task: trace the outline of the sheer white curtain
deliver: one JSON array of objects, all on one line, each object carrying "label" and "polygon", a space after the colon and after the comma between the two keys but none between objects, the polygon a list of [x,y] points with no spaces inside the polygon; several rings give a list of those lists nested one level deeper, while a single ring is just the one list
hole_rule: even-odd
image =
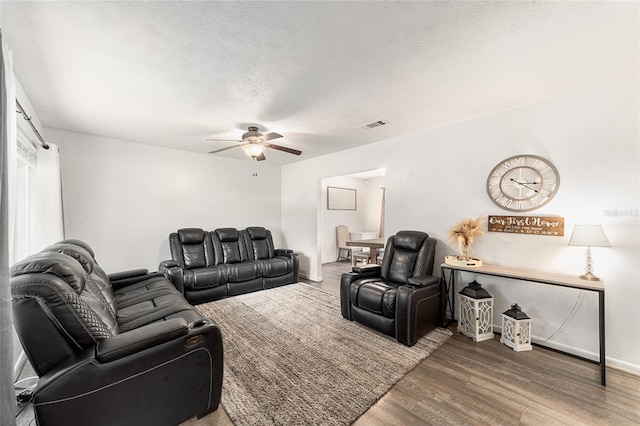
[{"label": "sheer white curtain", "polygon": [[49,149],[45,149],[38,145],[37,152],[37,163],[35,171],[35,181],[32,186],[31,207],[29,213],[31,218],[32,228],[29,233],[30,237],[29,252],[34,253],[64,238],[62,206],[62,193],[59,154],[58,146],[48,143]]},{"label": "sheer white curtain", "polygon": [[11,238],[10,214],[11,206],[10,194],[16,193],[9,187],[11,180],[11,174],[15,172],[16,159],[16,117],[15,94],[15,80],[13,75],[11,53],[2,40],[2,30],[0,27],[0,43],[2,50],[0,69],[1,103],[0,114],[1,118],[0,129],[2,144],[0,148],[0,425],[14,425],[16,408],[13,386],[13,334],[9,279],[9,242]]}]

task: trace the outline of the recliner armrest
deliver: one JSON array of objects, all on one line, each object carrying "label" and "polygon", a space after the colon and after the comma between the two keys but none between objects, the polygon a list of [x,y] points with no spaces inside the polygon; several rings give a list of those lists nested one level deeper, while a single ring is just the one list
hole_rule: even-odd
[{"label": "recliner armrest", "polygon": [[96,347],[96,358],[101,362],[106,363],[140,352],[144,350],[175,339],[188,334],[188,322],[183,318],[174,318],[166,321],[155,323],[99,341]]},{"label": "recliner armrest", "polygon": [[422,275],[424,276],[411,277],[408,281],[409,284],[424,287],[439,283],[441,278],[430,275]]},{"label": "recliner armrest", "polygon": [[367,276],[370,274],[377,274],[379,275],[381,270],[381,266],[380,265],[370,264],[366,264],[368,265],[358,266],[353,266],[352,270],[354,273],[361,274],[366,274]]},{"label": "recliner armrest", "polygon": [[289,249],[275,249],[275,255],[278,256],[285,256],[293,254],[293,250]]}]

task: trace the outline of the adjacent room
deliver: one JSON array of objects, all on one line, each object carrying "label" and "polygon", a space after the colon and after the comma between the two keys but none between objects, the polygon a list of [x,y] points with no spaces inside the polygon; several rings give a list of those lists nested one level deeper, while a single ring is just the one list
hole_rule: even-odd
[{"label": "adjacent room", "polygon": [[640,424],[640,3],[636,1],[109,1],[0,1],[2,56],[2,149],[0,153],[0,242],[0,388],[2,425],[387,425],[494,424],[631,425]]}]

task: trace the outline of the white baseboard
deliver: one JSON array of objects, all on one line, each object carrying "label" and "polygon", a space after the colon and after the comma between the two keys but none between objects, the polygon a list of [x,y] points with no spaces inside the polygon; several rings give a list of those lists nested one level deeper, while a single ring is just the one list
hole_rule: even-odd
[{"label": "white baseboard", "polygon": [[300,271],[298,275],[299,278],[303,278],[314,282],[322,282],[323,280],[321,276],[319,277],[316,276],[312,277],[309,275],[304,273],[300,273]]},{"label": "white baseboard", "polygon": [[[556,342],[550,341],[545,341],[544,339],[534,336],[531,339],[533,343],[580,357],[586,359],[599,362],[599,353],[596,353]],[[640,376],[640,365],[638,365],[606,356],[606,366],[627,372],[631,374],[638,375]],[[494,331],[497,333],[501,333],[501,326],[494,325]]]}]

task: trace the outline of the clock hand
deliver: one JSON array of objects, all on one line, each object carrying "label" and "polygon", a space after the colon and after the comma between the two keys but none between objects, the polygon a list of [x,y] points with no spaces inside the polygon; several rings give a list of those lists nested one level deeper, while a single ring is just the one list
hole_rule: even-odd
[{"label": "clock hand", "polygon": [[538,182],[525,182],[523,183],[516,180],[512,178],[509,180],[520,185],[537,193],[539,192],[539,191],[527,185],[532,184],[538,184]]}]

